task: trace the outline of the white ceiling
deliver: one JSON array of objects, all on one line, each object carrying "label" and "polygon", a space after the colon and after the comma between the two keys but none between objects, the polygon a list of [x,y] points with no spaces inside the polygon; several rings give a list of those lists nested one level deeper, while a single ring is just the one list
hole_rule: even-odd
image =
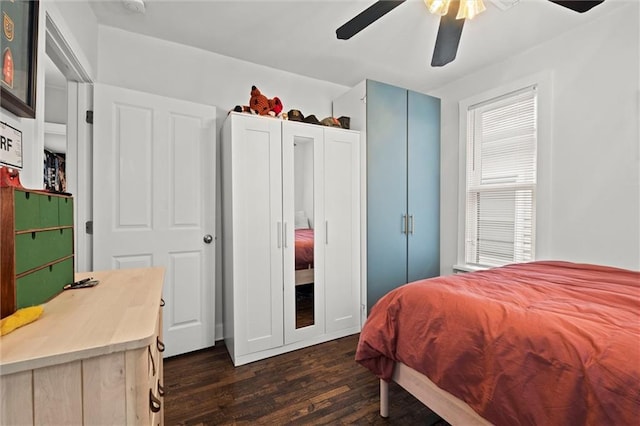
[{"label": "white ceiling", "polygon": [[472,20],[466,21],[456,60],[441,68],[431,68],[430,62],[440,17],[429,14],[422,0],[409,0],[349,40],[338,40],[334,32],[337,28],[369,6],[375,0],[226,0],[175,1],[165,0],[145,0],[146,10],[144,14],[138,14],[125,8],[120,0],[102,1],[91,0],[90,4],[100,24],[116,27],[126,30],[188,45],[255,63],[351,87],[366,77],[418,90],[426,91],[444,85],[473,71],[511,56],[607,13],[626,2],[638,0],[608,0],[586,13],[580,14],[544,0],[522,0],[509,10],[503,11],[486,0],[487,11]]}]

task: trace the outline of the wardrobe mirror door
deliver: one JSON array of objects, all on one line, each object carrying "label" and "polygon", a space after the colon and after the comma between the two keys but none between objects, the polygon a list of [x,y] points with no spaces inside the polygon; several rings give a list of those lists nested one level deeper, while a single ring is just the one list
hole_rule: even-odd
[{"label": "wardrobe mirror door", "polygon": [[315,298],[314,267],[314,186],[313,178],[314,174],[314,152],[313,139],[300,137],[296,137],[294,141],[294,190],[295,244],[295,297],[296,329],[312,326],[315,322],[314,302]]}]

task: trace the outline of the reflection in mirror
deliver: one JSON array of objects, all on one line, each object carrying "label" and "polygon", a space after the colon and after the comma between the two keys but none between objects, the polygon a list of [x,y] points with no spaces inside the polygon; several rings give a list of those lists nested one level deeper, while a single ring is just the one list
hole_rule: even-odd
[{"label": "reflection in mirror", "polygon": [[314,293],[315,289],[314,280],[314,232],[313,201],[314,197],[313,172],[313,139],[296,137],[294,143],[294,197],[295,219],[295,297],[296,329],[306,327],[314,324]]}]

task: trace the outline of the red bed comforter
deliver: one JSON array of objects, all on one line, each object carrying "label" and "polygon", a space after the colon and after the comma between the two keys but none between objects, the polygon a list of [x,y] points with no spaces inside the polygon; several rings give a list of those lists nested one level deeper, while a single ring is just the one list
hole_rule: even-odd
[{"label": "red bed comforter", "polygon": [[301,228],[295,230],[295,270],[313,268],[314,260],[314,229]]},{"label": "red bed comforter", "polygon": [[441,388],[465,401],[484,418],[497,425],[535,424],[540,425],[636,425],[640,418],[640,273],[608,267],[560,262],[534,262],[507,266],[486,271],[441,277],[409,283],[389,293],[374,306],[362,331],[355,360],[387,381],[393,375],[394,362],[399,361],[426,375]]}]

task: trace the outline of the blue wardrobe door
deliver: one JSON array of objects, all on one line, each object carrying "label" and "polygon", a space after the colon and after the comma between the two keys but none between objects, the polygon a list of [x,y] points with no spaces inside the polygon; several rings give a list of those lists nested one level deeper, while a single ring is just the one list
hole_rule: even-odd
[{"label": "blue wardrobe door", "polygon": [[366,101],[367,119],[367,302],[369,310],[386,292],[406,283],[407,247],[407,239],[403,231],[403,217],[406,213],[407,205],[407,150],[406,146],[407,126],[407,90],[374,81],[367,80],[367,97]]},{"label": "blue wardrobe door", "polygon": [[409,282],[439,275],[440,267],[440,208],[440,99],[414,92],[408,91],[408,214],[412,217],[408,242],[408,267],[407,278]]}]

